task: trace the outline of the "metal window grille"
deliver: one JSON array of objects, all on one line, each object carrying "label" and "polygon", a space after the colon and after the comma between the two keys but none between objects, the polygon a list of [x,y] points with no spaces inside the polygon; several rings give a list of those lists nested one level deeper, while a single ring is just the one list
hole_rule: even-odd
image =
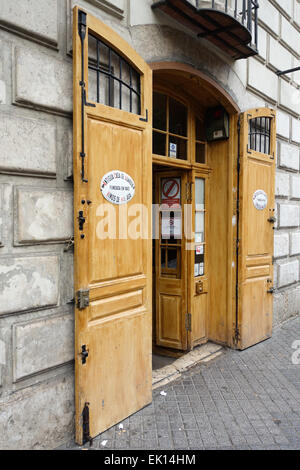
[{"label": "metal window grille", "polygon": [[256,118],[250,119],[249,124],[249,149],[266,154],[270,154],[270,148],[271,126],[271,118],[263,117],[259,117],[261,118]]},{"label": "metal window grille", "polygon": [[124,58],[113,49],[91,33],[89,33],[89,59],[88,63],[89,73],[89,99],[96,102],[133,113],[141,114],[141,81],[139,72]]}]

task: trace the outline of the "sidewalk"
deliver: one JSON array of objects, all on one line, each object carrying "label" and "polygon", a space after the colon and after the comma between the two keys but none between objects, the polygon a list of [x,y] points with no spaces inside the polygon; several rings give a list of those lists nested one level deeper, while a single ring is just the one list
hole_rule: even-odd
[{"label": "sidewalk", "polygon": [[[133,416],[123,421],[123,430],[116,426],[95,439],[92,449],[107,450],[121,449],[125,450],[148,449],[300,449],[300,365],[292,365],[292,354],[296,352],[292,347],[293,342],[300,339],[300,318],[285,323],[282,327],[275,330],[271,339],[242,352],[229,350],[211,362],[200,364],[183,373],[179,379],[153,392],[153,403]],[[64,448],[76,448],[73,442]],[[161,395],[162,390],[166,395]]]}]

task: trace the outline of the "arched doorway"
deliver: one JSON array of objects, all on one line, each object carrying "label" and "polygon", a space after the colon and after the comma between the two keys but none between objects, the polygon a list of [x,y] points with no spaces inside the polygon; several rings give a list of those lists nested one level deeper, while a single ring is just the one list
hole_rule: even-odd
[{"label": "arched doorway", "polygon": [[[158,208],[155,213],[155,238],[153,245],[153,339],[155,350],[171,354],[175,351],[187,351],[210,340],[232,346],[233,328],[235,312],[235,283],[236,279],[234,241],[237,226],[231,222],[236,215],[237,159],[237,122],[239,109],[228,93],[209,77],[185,64],[164,62],[151,64],[153,72],[153,202]],[[229,120],[229,133],[215,140],[207,138],[207,116],[210,111],[223,113]]]}]

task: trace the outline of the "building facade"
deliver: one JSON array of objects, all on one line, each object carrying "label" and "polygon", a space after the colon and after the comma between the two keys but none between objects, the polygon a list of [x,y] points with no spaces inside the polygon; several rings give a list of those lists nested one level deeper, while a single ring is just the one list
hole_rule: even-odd
[{"label": "building facade", "polygon": [[[257,54],[236,60],[206,37],[198,37],[190,27],[157,8],[151,8],[156,2],[146,0],[0,0],[0,138],[1,146],[0,169],[0,197],[2,210],[0,220],[0,448],[52,448],[67,441],[74,436],[75,419],[74,378],[74,320],[73,239],[74,233],[73,210],[73,129],[72,124],[73,102],[73,10],[75,6],[102,22],[119,35],[153,69],[155,90],[162,95],[167,77],[160,75],[162,68],[158,64],[178,64],[178,70],[193,76],[192,69],[215,86],[237,112],[263,108],[276,109],[277,139],[275,195],[274,269],[273,327],[300,313],[300,173],[299,160],[300,138],[300,70],[279,77],[277,73],[299,66],[300,46],[300,2],[296,0],[262,0],[258,9]],[[170,89],[179,96],[183,91],[175,80]],[[234,14],[235,1],[230,2],[230,15]],[[220,10],[225,9],[225,2],[215,2]],[[202,8],[210,7],[211,2],[199,2]]]}]

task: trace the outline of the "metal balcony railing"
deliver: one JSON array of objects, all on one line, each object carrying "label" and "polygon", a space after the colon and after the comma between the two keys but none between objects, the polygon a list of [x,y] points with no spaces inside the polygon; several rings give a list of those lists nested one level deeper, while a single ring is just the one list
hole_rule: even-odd
[{"label": "metal balcony railing", "polygon": [[192,4],[198,9],[209,8],[224,12],[232,16],[239,21],[242,25],[246,27],[251,35],[252,40],[251,41],[252,46],[257,49],[258,43],[258,11],[259,5],[257,0],[209,0],[205,1],[201,0],[187,0]]},{"label": "metal balcony railing", "polygon": [[259,5],[257,0],[160,0],[154,2],[152,9],[158,8],[168,14],[176,20],[189,27],[196,32],[198,37],[206,38],[225,51],[235,59],[242,58],[257,54],[258,50],[258,11]]}]

